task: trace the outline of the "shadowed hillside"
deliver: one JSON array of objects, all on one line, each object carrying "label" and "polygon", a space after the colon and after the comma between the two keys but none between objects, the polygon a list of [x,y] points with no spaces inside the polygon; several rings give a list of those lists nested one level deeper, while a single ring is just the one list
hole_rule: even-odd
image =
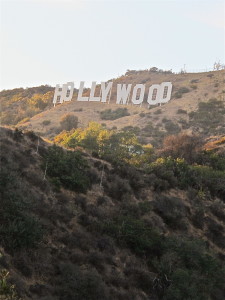
[{"label": "shadowed hillside", "polygon": [[[148,152],[138,168],[134,166],[130,150],[124,153],[124,148],[128,143],[127,137],[123,137],[123,144],[117,150],[121,155],[121,159],[113,152],[101,152],[101,158],[95,158],[89,154],[88,146],[84,152],[78,147],[71,151],[46,142],[30,131],[26,132],[1,128],[1,180],[0,235],[0,299],[32,299],[45,300],[102,299],[195,300],[223,300],[225,295],[224,286],[225,232],[225,161],[224,150],[218,150],[213,143],[222,145],[224,138],[205,141],[199,144],[196,139],[185,137],[186,145],[182,135],[173,138],[172,146],[169,139],[159,153]],[[190,158],[190,145],[193,150]],[[210,147],[215,150],[205,150]]]}]

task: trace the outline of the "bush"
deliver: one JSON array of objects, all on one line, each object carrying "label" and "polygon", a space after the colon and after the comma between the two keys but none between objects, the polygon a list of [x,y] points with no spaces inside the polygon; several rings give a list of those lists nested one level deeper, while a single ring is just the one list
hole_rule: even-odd
[{"label": "bush", "polygon": [[86,192],[90,186],[90,182],[86,172],[88,166],[86,162],[82,157],[80,151],[66,151],[62,148],[58,146],[54,145],[48,148],[48,152],[44,157],[44,161],[41,168],[45,169],[47,164],[47,174],[58,186],[62,185],[66,188],[76,191],[81,192]]},{"label": "bush", "polygon": [[[34,247],[41,241],[43,233],[43,229],[41,223],[34,217],[28,214],[28,210],[30,209],[29,201],[25,195],[26,195],[25,191],[22,187],[19,178],[21,177],[16,173],[9,170],[8,165],[7,168],[2,168],[0,178],[1,198],[0,217],[1,221],[0,228],[0,238],[4,246],[8,251],[12,252],[16,250],[26,248],[30,248]],[[32,197],[32,194],[29,196]]]},{"label": "bush", "polygon": [[131,188],[128,181],[123,179],[118,176],[112,176],[114,177],[108,180],[112,180],[108,184],[104,183],[104,185],[109,196],[110,196],[117,200],[121,201],[124,195],[132,193],[131,192]]},{"label": "bush", "polygon": [[103,111],[100,112],[100,116],[102,120],[115,120],[125,116],[129,116],[130,114],[127,109],[128,108],[119,108],[113,111],[111,109],[107,109]]},{"label": "bush", "polygon": [[52,122],[49,120],[45,120],[41,123],[45,126],[46,126],[50,124]]},{"label": "bush", "polygon": [[178,109],[177,112],[177,114],[187,114],[187,111],[182,109]]},{"label": "bush", "polygon": [[163,110],[159,109],[155,111],[154,114],[157,115],[162,113],[162,111]]},{"label": "bush", "polygon": [[187,214],[187,209],[179,198],[173,197],[159,196],[153,203],[153,208],[163,219],[165,223],[169,226],[174,229],[186,229],[186,224],[184,220],[184,218]]},{"label": "bush", "polygon": [[190,125],[199,126],[203,128],[204,128],[204,133],[210,133],[210,132],[214,134],[217,133],[217,127],[220,125],[224,124],[224,121],[225,107],[223,102],[213,98],[206,102],[200,102],[198,105],[198,111],[189,113],[190,121]]},{"label": "bush", "polygon": [[5,270],[0,270],[0,299],[3,300],[20,300],[19,295],[18,297],[17,293],[15,289],[15,286],[9,283],[8,276],[9,278],[9,273],[8,271],[4,269]]},{"label": "bush", "polygon": [[62,117],[60,120],[61,129],[64,130],[69,131],[74,128],[77,128],[78,124],[78,120],[77,116],[71,114],[67,114],[63,116]]},{"label": "bush", "polygon": [[182,87],[178,89],[176,93],[175,91],[174,97],[177,98],[181,98],[184,93],[187,93],[191,91],[186,87]]},{"label": "bush", "polygon": [[167,157],[170,156],[175,159],[177,158],[181,158],[185,159],[188,163],[194,163],[199,155],[199,150],[201,149],[202,145],[202,141],[201,137],[193,135],[183,134],[185,133],[181,133],[177,135],[172,135],[165,138],[163,142],[163,149],[160,153]]},{"label": "bush", "polygon": [[78,267],[72,264],[66,263],[59,265],[60,278],[58,280],[57,290],[61,300],[79,300],[83,299],[88,300],[97,300],[95,299],[103,300],[108,299],[108,297],[105,284],[99,275],[95,270],[82,270]]},{"label": "bush", "polygon": [[115,238],[120,244],[125,245],[131,249],[135,253],[141,255],[145,255],[149,256],[154,253],[154,255],[160,255],[163,246],[162,243],[162,237],[157,231],[153,229],[142,220],[141,219],[137,219],[128,215],[120,215],[111,220],[109,220],[103,224],[103,232]]},{"label": "bush", "polygon": [[165,124],[165,128],[167,131],[168,132],[171,134],[179,133],[180,132],[180,128],[179,125],[178,125],[174,123],[170,120],[168,120]]},{"label": "bush", "polygon": [[197,83],[199,82],[199,79],[194,79],[190,81],[192,83],[190,84]]}]

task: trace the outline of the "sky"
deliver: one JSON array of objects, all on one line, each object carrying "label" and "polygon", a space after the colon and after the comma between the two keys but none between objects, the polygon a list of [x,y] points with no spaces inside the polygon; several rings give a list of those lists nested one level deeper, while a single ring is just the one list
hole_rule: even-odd
[{"label": "sky", "polygon": [[22,87],[29,87],[47,84],[53,86],[71,81],[75,82],[75,87],[79,86],[80,81],[85,81],[85,85],[89,86],[92,81],[102,82],[120,76],[125,73],[127,69],[141,70],[153,67],[178,72],[184,67],[189,71],[195,71],[212,68],[215,61],[225,62],[225,32],[224,28],[225,16],[225,1],[217,0],[150,0],[146,1],[136,0],[107,0],[101,1],[61,0],[0,0],[0,90]]}]

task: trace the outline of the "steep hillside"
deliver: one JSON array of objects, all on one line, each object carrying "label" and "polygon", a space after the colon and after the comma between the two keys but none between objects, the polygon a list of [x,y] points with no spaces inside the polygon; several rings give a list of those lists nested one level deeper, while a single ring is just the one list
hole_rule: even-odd
[{"label": "steep hillside", "polygon": [[44,110],[50,109],[52,105],[52,101],[54,93],[54,88],[46,85],[41,85],[43,86],[24,89],[22,88],[18,88],[11,90],[4,90],[0,92],[1,110],[0,114],[1,120],[1,124],[6,125],[14,125],[22,123],[28,121],[30,118]]},{"label": "steep hillside", "polygon": [[[32,118],[32,114],[26,115],[31,119],[23,120],[18,126],[24,129],[33,130],[49,138],[52,138],[61,131],[60,124],[60,120],[65,114],[69,113],[78,117],[78,127],[86,127],[90,121],[95,121],[99,123],[103,123],[109,128],[117,127],[119,129],[129,126],[136,126],[145,131],[141,131],[140,138],[146,143],[151,141],[155,136],[161,137],[181,131],[186,130],[197,132],[203,132],[208,119],[210,122],[207,127],[211,127],[213,120],[218,123],[213,128],[214,133],[220,134],[225,132],[224,123],[224,119],[216,115],[217,107],[202,107],[211,99],[216,99],[224,105],[225,99],[225,70],[203,73],[194,73],[174,74],[170,72],[162,71],[129,71],[123,76],[113,79],[114,85],[110,104],[90,103],[81,103],[76,101],[77,90],[74,94],[74,99],[70,102],[55,106],[54,108],[51,102],[53,95],[53,91],[48,93],[48,104],[44,109],[44,111],[36,114]],[[170,81],[173,85],[172,100],[168,103],[160,107],[153,107],[149,110],[145,102],[142,107],[126,105],[128,115],[114,120],[110,120],[110,112],[108,119],[104,117],[104,112],[109,109],[113,111],[124,106],[115,105],[116,83],[144,83],[146,86],[146,94],[150,85],[156,83],[160,83],[166,81]],[[194,112],[204,109],[215,114],[206,117],[205,122],[200,117],[200,122],[196,120]],[[12,118],[10,114],[5,124],[11,125],[12,119],[15,125],[17,118]],[[4,102],[13,101],[4,96],[6,92],[1,92]],[[12,106],[6,105],[5,111],[15,110]],[[86,94],[90,92],[87,89]],[[15,112],[20,115],[19,111]],[[20,106],[20,102],[16,104]]]},{"label": "steep hillside", "polygon": [[[171,150],[171,158],[150,152],[146,163],[138,168],[115,157],[109,156],[108,161],[93,157],[86,152],[70,151],[48,143],[30,131],[25,132],[1,128],[1,170],[0,245],[0,299],[77,300],[143,299],[154,300],[222,300],[225,296],[224,268],[225,250],[225,159],[224,152],[206,152],[196,148],[191,162],[176,158],[176,150],[184,151],[183,147]],[[212,140],[207,143],[217,143]]]}]

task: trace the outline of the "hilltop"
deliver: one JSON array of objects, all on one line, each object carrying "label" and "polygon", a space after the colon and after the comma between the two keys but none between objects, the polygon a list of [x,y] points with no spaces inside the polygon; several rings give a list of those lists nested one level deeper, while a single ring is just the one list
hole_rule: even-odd
[{"label": "hilltop", "polygon": [[[155,70],[153,71],[145,70],[143,71],[129,71],[124,75],[116,79],[112,79],[115,84],[112,93],[110,104],[94,103],[81,103],[76,101],[77,90],[75,90],[73,101],[53,106],[52,101],[54,92],[52,87],[45,86],[24,90],[18,89],[10,91],[2,91],[0,94],[2,101],[3,112],[2,125],[13,125],[23,129],[33,130],[41,135],[51,139],[60,132],[60,120],[66,114],[72,114],[78,118],[78,127],[86,127],[91,120],[103,124],[108,128],[114,128],[121,129],[128,126],[137,127],[141,128],[140,138],[145,143],[151,142],[156,136],[164,138],[167,135],[177,133],[184,130],[191,132],[196,132],[209,134],[225,134],[224,119],[220,117],[223,112],[217,114],[218,106],[204,106],[204,103],[208,103],[211,99],[215,99],[224,105],[225,101],[225,70],[201,73],[191,73],[175,74],[168,71]],[[173,86],[172,98],[170,102],[160,107],[158,106],[148,109],[145,103],[141,107],[132,105],[123,106],[115,104],[115,92],[116,83],[144,83],[146,86],[146,91],[153,83],[160,83],[166,81],[172,82]],[[125,113],[113,120],[112,112],[117,113],[118,108],[125,109]],[[213,129],[207,133],[204,129],[213,126]],[[207,112],[205,119],[200,116],[202,112]],[[87,88],[86,92],[87,96],[89,92]]]}]

